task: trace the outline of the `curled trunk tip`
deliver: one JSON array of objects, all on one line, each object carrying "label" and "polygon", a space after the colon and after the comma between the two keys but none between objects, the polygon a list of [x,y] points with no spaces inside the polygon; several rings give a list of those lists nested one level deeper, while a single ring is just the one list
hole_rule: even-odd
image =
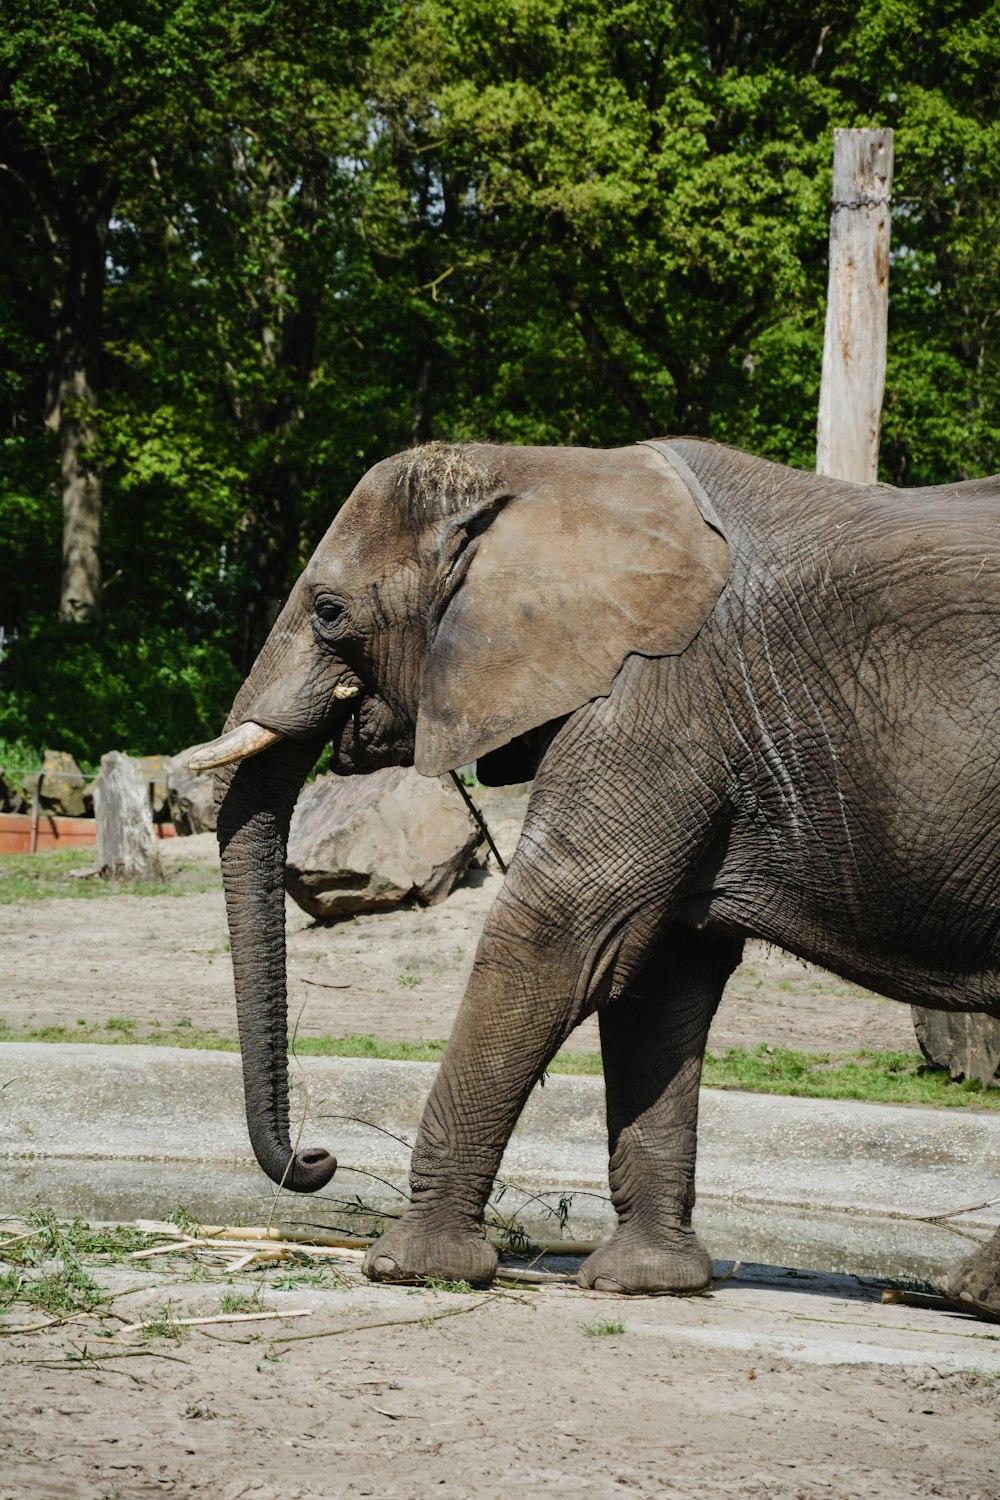
[{"label": "curled trunk tip", "polygon": [[260,1119],[248,1115],[251,1143],[259,1164],[267,1175],[278,1187],[301,1193],[312,1193],[321,1189],[331,1180],[337,1169],[337,1158],[325,1148],[315,1147],[292,1151],[280,1122],[275,1130]]}]

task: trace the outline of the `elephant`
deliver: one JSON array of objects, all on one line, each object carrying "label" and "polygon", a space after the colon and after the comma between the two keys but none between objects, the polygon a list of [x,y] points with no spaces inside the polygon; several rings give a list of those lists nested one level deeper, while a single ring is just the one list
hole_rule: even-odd
[{"label": "elephant", "polygon": [[[709,1025],[747,937],[760,938],[886,996],[932,1008],[1000,1013],[1000,774],[994,736],[1000,712],[1000,477],[909,490],[823,478],[706,441],[680,437],[606,449],[431,443],[383,460],[364,475],[306,565],[236,699],[224,732],[191,762],[216,772],[221,858],[230,928],[250,1142],[272,1181],[305,1193],[324,1186],[337,1164],[326,1149],[292,1149],[288,1123],[283,874],[288,823],[299,788],[324,747],[345,776],[399,764],[433,777],[474,761],[484,783],[533,780],[522,836],[482,933],[470,978],[412,1150],[410,1207],[368,1251],[364,1270],[375,1281],[443,1277],[488,1285],[498,1262],[482,1221],[502,1152],[530,1092],[573,1027],[596,1011],[605,1071],[613,1235],[581,1264],[581,1285],[621,1293],[687,1292],[707,1285],[712,1265],[692,1226],[699,1081]],[[942,1290],[984,1316],[1000,1314],[1000,1231],[946,1276]]]}]

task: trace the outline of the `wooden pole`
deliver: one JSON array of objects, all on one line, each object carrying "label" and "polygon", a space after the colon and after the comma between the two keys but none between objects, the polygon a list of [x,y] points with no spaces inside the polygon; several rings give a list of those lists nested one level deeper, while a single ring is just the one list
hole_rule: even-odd
[{"label": "wooden pole", "polygon": [[884,392],[887,333],[891,191],[893,167],[893,132],[889,129],[835,129],[828,296],[817,437],[817,473],[869,484],[877,480],[881,411]]}]

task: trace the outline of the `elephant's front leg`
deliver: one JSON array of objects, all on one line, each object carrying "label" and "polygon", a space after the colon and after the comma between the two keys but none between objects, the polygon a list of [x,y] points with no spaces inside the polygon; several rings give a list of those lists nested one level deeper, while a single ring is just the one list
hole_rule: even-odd
[{"label": "elephant's front leg", "polygon": [[488,917],[469,984],[422,1119],[411,1164],[411,1205],[368,1251],[363,1268],[371,1279],[391,1281],[438,1277],[481,1285],[492,1280],[498,1255],[484,1234],[484,1212],[506,1144],[535,1082],[582,1014],[575,996],[578,973],[563,943],[542,935],[538,921],[505,890]]},{"label": "elephant's front leg", "polygon": [[581,1285],[608,1291],[651,1294],[702,1289],[711,1279],[711,1260],[692,1229],[699,1083],[708,1031],[726,981],[739,961],[743,944],[737,939],[711,939],[681,931],[659,943],[631,990],[600,1013],[606,1087],[610,1151],[610,1187],[619,1222],[613,1237],[586,1260],[579,1275]]}]

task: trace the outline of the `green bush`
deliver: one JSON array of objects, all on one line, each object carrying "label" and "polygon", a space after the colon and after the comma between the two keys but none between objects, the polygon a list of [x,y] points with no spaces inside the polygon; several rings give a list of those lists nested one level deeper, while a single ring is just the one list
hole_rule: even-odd
[{"label": "green bush", "polygon": [[106,751],[117,750],[132,754],[171,753],[218,733],[241,679],[224,648],[215,640],[192,641],[184,631],[119,616],[73,626],[37,616],[22,624],[19,637],[0,666],[0,740],[68,750],[81,762],[95,764]]}]

